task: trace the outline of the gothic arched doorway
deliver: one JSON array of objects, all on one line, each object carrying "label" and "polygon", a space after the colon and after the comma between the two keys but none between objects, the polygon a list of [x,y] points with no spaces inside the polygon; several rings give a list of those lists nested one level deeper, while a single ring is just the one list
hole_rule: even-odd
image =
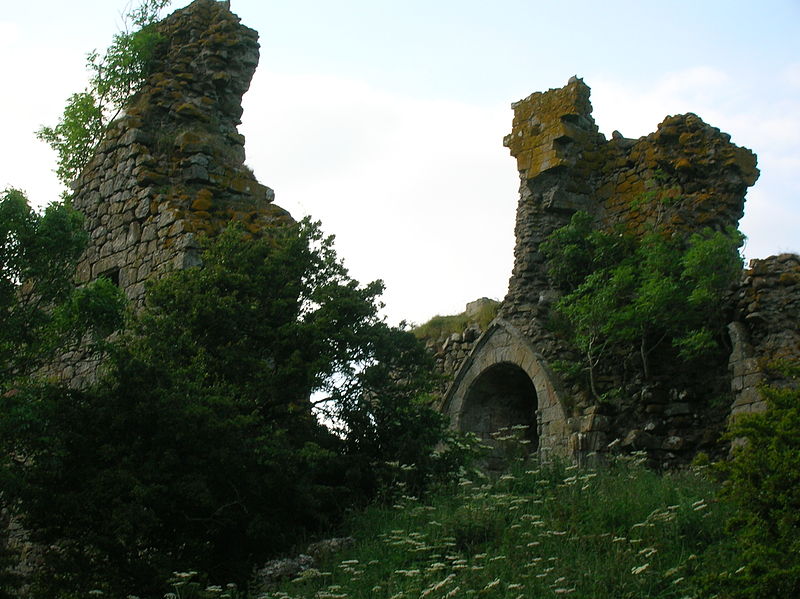
[{"label": "gothic arched doorway", "polygon": [[490,466],[503,458],[509,450],[515,453],[525,451],[530,454],[538,449],[537,413],[538,401],[535,386],[526,372],[514,363],[504,362],[490,367],[481,373],[475,380],[466,393],[460,422],[462,431],[475,433],[483,442],[491,448]]}]

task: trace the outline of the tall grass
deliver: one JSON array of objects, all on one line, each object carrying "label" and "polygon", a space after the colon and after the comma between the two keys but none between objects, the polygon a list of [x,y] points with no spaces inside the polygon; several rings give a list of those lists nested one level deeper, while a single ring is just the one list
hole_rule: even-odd
[{"label": "tall grass", "polygon": [[373,507],[354,518],[351,533],[359,540],[353,548],[257,597],[264,599],[329,598],[439,599],[460,597],[511,598],[565,596],[588,599],[637,597],[675,599],[697,596],[702,552],[722,540],[723,524],[728,515],[724,506],[713,501],[717,485],[697,471],[661,475],[646,469],[633,458],[594,469],[518,460],[507,473],[492,480],[478,474],[461,480],[456,490],[443,491],[425,502],[407,496],[393,506]]},{"label": "tall grass", "polygon": [[466,311],[459,314],[446,316],[436,315],[425,323],[412,329],[412,333],[419,339],[435,341],[449,336],[454,333],[461,333],[471,324],[476,324],[484,332],[488,325],[497,315],[500,303],[493,300],[482,305],[475,314],[468,315]]}]

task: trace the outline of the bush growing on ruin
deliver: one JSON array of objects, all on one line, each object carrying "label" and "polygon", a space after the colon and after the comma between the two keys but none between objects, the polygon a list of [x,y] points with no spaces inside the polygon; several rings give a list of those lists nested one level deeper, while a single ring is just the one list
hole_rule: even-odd
[{"label": "bush growing on ruin", "polygon": [[724,316],[721,309],[725,293],[742,270],[742,260],[738,250],[744,238],[736,229],[723,232],[705,230],[684,240],[655,230],[638,239],[622,232],[606,232],[593,229],[590,215],[578,211],[567,226],[555,231],[540,248],[548,261],[548,272],[553,282],[564,294],[554,307],[570,339],[583,354],[593,395],[600,396],[594,380],[597,371],[613,355],[637,354],[642,374],[646,379],[652,376],[652,355],[656,352],[688,363],[715,353],[724,338]]},{"label": "bush growing on ruin", "polygon": [[741,599],[795,596],[800,588],[800,540],[796,532],[800,526],[800,363],[776,365],[789,382],[783,386],[766,386],[760,389],[769,407],[765,412],[738,415],[733,419],[729,428],[728,439],[733,441],[733,458],[719,465],[727,480],[721,496],[736,506],[735,516],[728,522],[728,530],[734,536],[729,548],[728,561],[717,566],[722,572],[708,577],[708,587],[721,597]]},{"label": "bush growing on ruin", "polygon": [[8,189],[0,193],[0,389],[8,390],[15,381],[33,372],[66,346],[92,331],[98,339],[121,325],[123,301],[120,291],[103,278],[77,290],[73,283],[75,265],[88,239],[82,225],[82,216],[63,203],[52,203],[41,213],[34,212],[21,190]]},{"label": "bush growing on ruin", "polygon": [[37,137],[50,145],[58,155],[56,173],[67,188],[78,176],[91,158],[109,123],[115,119],[132,95],[141,87],[147,74],[153,53],[160,39],[154,27],[162,11],[172,0],[144,0],[139,6],[125,15],[126,30],[114,35],[112,43],[101,56],[95,49],[87,55],[86,67],[90,74],[89,83],[85,90],[71,95],[56,126],[42,126],[37,132]]},{"label": "bush growing on ruin", "polygon": [[438,340],[454,333],[462,333],[469,325],[477,325],[482,331],[486,330],[489,324],[498,314],[500,302],[491,300],[483,304],[475,314],[468,314],[466,311],[455,315],[435,315],[428,321],[416,327],[412,331],[417,338],[424,340]]},{"label": "bush growing on ruin", "polygon": [[[103,278],[76,290],[73,284],[75,264],[87,241],[80,215],[62,203],[53,203],[40,213],[31,208],[23,192],[13,189],[0,192],[0,510],[10,508],[13,494],[9,469],[23,458],[15,439],[26,431],[37,408],[27,401],[32,377],[40,373],[39,369],[62,350],[83,339],[87,341],[98,340],[121,324],[124,301],[118,289]],[[8,569],[14,564],[15,555],[7,548],[4,529],[9,514],[5,511],[0,519],[0,597],[11,597],[13,585],[18,582]]]}]

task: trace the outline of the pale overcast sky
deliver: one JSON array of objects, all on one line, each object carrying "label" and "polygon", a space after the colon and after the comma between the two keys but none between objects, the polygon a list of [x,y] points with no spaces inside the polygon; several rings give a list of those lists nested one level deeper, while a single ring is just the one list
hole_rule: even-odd
[{"label": "pale overcast sky", "polygon": [[[298,218],[309,213],[337,238],[337,249],[357,279],[383,278],[388,288],[384,298],[390,319],[421,322],[437,313],[459,313],[467,302],[482,296],[503,299],[513,263],[513,231],[518,182],[515,163],[501,143],[513,119],[510,103],[535,92],[564,85],[572,74],[582,77],[591,88],[595,120],[608,137],[615,128],[630,138],[648,134],[666,115],[692,111],[757,153],[762,176],[749,193],[742,229],[748,237],[747,258],[800,250],[800,6],[799,0],[582,1],[494,0],[376,0],[302,1],[232,0],[232,10],[261,34],[261,63],[245,100],[242,132],[247,136],[247,161],[261,182],[276,190],[276,202]],[[22,187],[35,204],[43,205],[59,195],[52,153],[32,134],[42,123],[55,124],[68,95],[84,88],[86,51],[104,48],[120,24],[125,0],[42,0],[6,3],[0,16],[0,132],[0,187]]]}]

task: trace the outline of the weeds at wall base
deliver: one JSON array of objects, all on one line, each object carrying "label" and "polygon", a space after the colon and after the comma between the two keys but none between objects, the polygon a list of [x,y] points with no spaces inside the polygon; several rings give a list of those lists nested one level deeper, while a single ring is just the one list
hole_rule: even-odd
[{"label": "weeds at wall base", "polygon": [[726,510],[713,500],[718,485],[701,472],[688,471],[664,476],[645,469],[636,456],[593,470],[559,463],[541,464],[534,460],[516,460],[507,472],[490,480],[484,477],[463,477],[455,492],[441,493],[426,503],[407,496],[391,507],[371,507],[354,522],[357,546],[320,567],[256,596],[266,599],[327,598],[486,597],[510,598],[563,596],[592,598],[611,597],[681,598],[699,596],[696,578],[704,551],[722,539]]}]

